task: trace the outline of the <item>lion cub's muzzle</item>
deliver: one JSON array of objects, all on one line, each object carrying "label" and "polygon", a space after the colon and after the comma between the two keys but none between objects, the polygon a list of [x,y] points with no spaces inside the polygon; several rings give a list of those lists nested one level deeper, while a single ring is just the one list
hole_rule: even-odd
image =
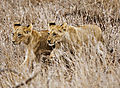
[{"label": "lion cub's muzzle", "polygon": [[15,42],[16,41],[12,41],[13,44],[16,45]]},{"label": "lion cub's muzzle", "polygon": [[11,42],[15,45],[21,44],[16,42],[17,41],[13,41]]},{"label": "lion cub's muzzle", "polygon": [[55,43],[51,43],[51,40],[48,40],[47,42],[49,46],[55,46]]},{"label": "lion cub's muzzle", "polygon": [[48,40],[48,44],[52,43],[51,42],[51,40]]}]

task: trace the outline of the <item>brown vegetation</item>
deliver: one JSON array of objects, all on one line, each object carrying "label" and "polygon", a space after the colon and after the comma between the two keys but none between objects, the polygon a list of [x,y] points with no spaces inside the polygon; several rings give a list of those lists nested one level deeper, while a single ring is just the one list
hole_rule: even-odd
[{"label": "brown vegetation", "polygon": [[[12,88],[10,87],[19,88],[106,88],[119,88],[120,86],[120,29],[120,0],[0,0],[0,88]],[[56,50],[56,57],[50,60],[45,59],[39,62],[41,63],[34,63],[34,68],[32,73],[28,72],[26,67],[20,69],[19,65],[24,61],[25,52],[24,45],[20,45],[16,46],[12,44],[12,37],[11,35],[13,27],[14,22],[20,22],[25,25],[32,23],[35,30],[43,30],[48,29],[48,22],[54,21],[58,24],[62,24],[64,21],[70,25],[77,26],[84,24],[95,24],[101,27],[105,41],[105,44],[98,43],[99,45],[99,50],[94,46],[92,44],[90,40],[88,46],[84,45],[81,47],[83,48],[81,52],[76,52],[74,48],[74,52],[70,52],[68,47],[64,47],[62,44],[60,49]]]}]

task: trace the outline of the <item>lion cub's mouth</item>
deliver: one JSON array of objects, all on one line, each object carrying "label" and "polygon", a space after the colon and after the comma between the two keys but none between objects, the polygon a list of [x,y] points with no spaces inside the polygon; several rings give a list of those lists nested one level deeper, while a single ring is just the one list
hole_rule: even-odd
[{"label": "lion cub's mouth", "polygon": [[20,42],[17,42],[13,41],[11,42],[15,45],[20,45]]},{"label": "lion cub's mouth", "polygon": [[51,47],[54,48],[55,48],[55,44]]},{"label": "lion cub's mouth", "polygon": [[51,43],[51,40],[48,40],[47,42],[49,46],[53,46],[51,47],[55,46],[55,43]]},{"label": "lion cub's mouth", "polygon": [[50,43],[47,45],[52,46],[53,46],[54,48],[55,44],[50,44]]}]

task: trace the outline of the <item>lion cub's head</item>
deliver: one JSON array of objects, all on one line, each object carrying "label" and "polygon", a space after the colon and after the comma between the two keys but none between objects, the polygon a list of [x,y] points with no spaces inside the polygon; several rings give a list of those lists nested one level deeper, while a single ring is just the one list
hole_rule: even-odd
[{"label": "lion cub's head", "polygon": [[49,23],[50,31],[48,34],[49,34],[47,41],[50,46],[52,46],[56,44],[57,43],[62,41],[62,37],[63,37],[66,31],[67,27],[67,23],[65,23],[61,25],[57,25],[54,23]]},{"label": "lion cub's head", "polygon": [[22,43],[20,42],[24,42],[26,45],[29,41],[29,40],[32,30],[32,24],[31,24],[27,26],[21,26],[21,24],[17,23],[15,23],[14,26],[12,36],[13,34],[13,41],[12,39],[13,44],[15,44],[16,45]]}]

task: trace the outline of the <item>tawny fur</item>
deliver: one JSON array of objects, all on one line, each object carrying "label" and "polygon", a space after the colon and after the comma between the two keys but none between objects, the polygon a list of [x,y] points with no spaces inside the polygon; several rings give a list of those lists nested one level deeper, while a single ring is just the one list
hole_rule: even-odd
[{"label": "tawny fur", "polygon": [[49,55],[50,55],[51,51],[52,51],[52,47],[47,44],[48,30],[42,30],[39,32],[35,30],[32,29],[32,24],[31,24],[28,26],[21,26],[21,25],[17,23],[15,24],[14,25],[13,40],[13,42],[16,46],[16,44],[20,44],[21,42],[25,44],[27,49],[26,50],[26,56],[24,62],[23,61],[22,65],[27,65],[27,66],[33,62],[30,62],[34,60],[37,61],[41,58],[41,55],[46,55],[44,56]]},{"label": "tawny fur", "polygon": [[[48,43],[50,46],[54,45],[58,48],[59,48],[59,44],[57,43],[63,43],[68,45],[70,49],[74,44],[75,49],[77,49],[85,43],[87,45],[88,45],[88,41],[91,34],[93,37],[94,38],[95,37],[97,41],[99,41],[104,42],[103,35],[102,37],[102,32],[100,28],[101,27],[99,27],[96,25],[84,25],[77,27],[67,25],[67,23],[65,23],[62,25],[57,25],[54,23],[50,23],[50,30],[49,35],[47,41],[48,39]],[[94,39],[92,39],[91,41],[94,45]],[[71,46],[71,42],[73,43]]]}]

